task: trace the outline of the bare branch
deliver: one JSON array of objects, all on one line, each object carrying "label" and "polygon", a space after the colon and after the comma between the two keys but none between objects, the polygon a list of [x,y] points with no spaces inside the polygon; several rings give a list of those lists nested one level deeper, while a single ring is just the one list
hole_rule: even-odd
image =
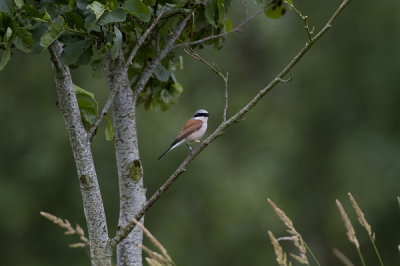
[{"label": "bare branch", "polygon": [[[102,110],[102,111],[97,118],[95,122],[89,130],[88,135],[90,141],[92,141],[95,132],[100,123],[104,118],[108,111],[112,103],[116,93],[119,87],[121,82],[121,78],[119,78],[116,82],[114,87],[110,90],[109,96]],[[124,71],[126,72],[130,66],[137,52],[143,43],[150,33],[160,20],[164,13],[165,13],[166,7],[167,6],[164,6],[159,15],[141,37],[137,42],[126,62],[125,64]],[[134,30],[137,38],[137,33],[134,24]]]},{"label": "bare branch", "polygon": [[225,107],[223,111],[223,122],[227,121],[226,120],[227,115],[228,101],[228,77],[229,73],[227,71],[226,78],[224,78],[225,86]]},{"label": "bare branch", "polygon": [[177,35],[175,35],[171,30],[170,33],[175,36],[176,39],[182,43],[183,47],[182,47],[187,54],[197,60],[202,62],[207,65],[210,69],[222,78],[225,84],[225,107],[223,111],[223,122],[227,121],[226,120],[226,116],[228,105],[228,72],[225,77],[220,70],[218,66],[215,66],[213,63],[212,65],[205,60],[196,52],[189,46],[179,39]]},{"label": "bare branch", "polygon": [[312,30],[309,29],[308,20],[308,16],[303,16],[301,12],[297,9],[295,8],[293,4],[288,2],[285,0],[284,1],[285,5],[286,4],[298,13],[299,15],[303,20],[305,24],[305,28],[307,32],[309,39],[310,42],[312,39],[312,35],[314,32],[315,28],[314,26]]},{"label": "bare branch", "polygon": [[[257,94],[254,99],[249,102],[246,106],[228,120],[226,122],[222,122],[217,129],[191,153],[171,176],[155,193],[143,206],[141,210],[136,214],[135,219],[139,220],[163,194],[177,179],[182,173],[186,172],[186,168],[191,161],[214,140],[225,133],[224,130],[233,124],[244,120],[241,117],[257,104],[260,99],[264,96],[276,85],[280,82],[285,75],[289,72],[311,47],[331,26],[334,21],[340,13],[352,0],[345,0],[333,15],[326,25],[295,57],[278,75],[271,83]],[[108,244],[109,248],[113,249],[132,231],[135,226],[135,224],[132,220],[126,227],[121,229],[115,237],[109,240]]]}]

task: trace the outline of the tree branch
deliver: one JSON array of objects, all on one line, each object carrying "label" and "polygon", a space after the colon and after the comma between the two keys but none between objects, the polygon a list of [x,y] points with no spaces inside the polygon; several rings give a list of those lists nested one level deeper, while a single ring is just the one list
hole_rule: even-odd
[{"label": "tree branch", "polygon": [[312,30],[309,29],[308,20],[308,16],[303,16],[301,12],[297,9],[295,8],[293,4],[286,1],[283,2],[286,4],[294,10],[295,10],[303,20],[305,24],[305,26],[304,26],[307,32],[309,40],[310,42],[312,39],[312,35],[314,32],[315,27],[314,26]]},{"label": "tree branch", "polygon": [[[274,80],[263,89],[242,109],[228,120],[226,122],[222,122],[219,127],[188,156],[171,176],[144,205],[139,212],[135,215],[135,219],[139,220],[174,182],[181,174],[185,172],[188,164],[203,150],[214,140],[225,133],[224,130],[233,124],[243,120],[243,116],[259,102],[261,98],[267,94],[274,86],[283,81],[283,77],[288,73],[322,35],[328,31],[332,24],[339,14],[352,0],[345,0],[336,11],[323,29],[313,38],[277,76]],[[110,248],[113,248],[129,234],[135,226],[134,221],[130,221],[128,225],[119,232],[114,238],[110,239],[108,244]]]},{"label": "tree branch", "polygon": [[[114,87],[110,90],[109,96],[102,110],[102,111],[97,118],[95,122],[89,130],[89,138],[91,142],[92,140],[95,132],[100,123],[104,118],[108,111],[114,98],[119,86],[121,82],[121,79],[119,79],[114,83]],[[153,29],[158,23],[165,12],[167,6],[163,6],[165,7],[161,10],[159,15],[145,32],[142,36],[137,42],[126,62],[124,68],[124,70],[126,73],[131,64],[137,52],[142,45],[145,40]],[[134,29],[136,34],[136,29]]]},{"label": "tree branch", "polygon": [[[108,53],[106,60],[106,68],[108,87],[112,88],[117,80],[122,80],[113,100],[112,111],[115,136],[114,140],[118,177],[120,205],[120,211],[117,231],[121,228],[125,227],[134,216],[141,208],[146,201],[145,192],[146,191],[143,187],[143,170],[141,165],[138,145],[136,125],[136,106],[132,99],[133,92],[130,87],[128,75],[124,68],[125,63],[122,49],[120,49],[118,57],[114,61]],[[123,242],[117,247],[117,259],[118,265],[142,265],[142,251],[140,247],[143,237],[142,232],[139,228],[135,228]]]},{"label": "tree branch", "polygon": [[83,126],[79,108],[73,86],[72,78],[68,66],[63,65],[59,60],[62,50],[62,44],[56,41],[49,47],[50,58],[52,65],[57,91],[59,98],[59,107],[63,116],[70,140],[78,174],[83,201],[84,210],[89,234],[92,265],[111,265],[111,252],[105,253],[108,236],[108,232],[105,213],[93,159],[88,138],[88,134]]},{"label": "tree branch", "polygon": [[[145,68],[142,74],[137,83],[136,87],[134,88],[134,92],[133,96],[134,102],[136,102],[140,94],[143,90],[146,84],[154,70],[161,61],[172,49],[173,43],[174,45],[175,40],[174,36],[171,35],[168,39],[163,47],[160,51],[153,59],[149,65]],[[189,19],[191,15],[189,14],[186,18],[182,18],[180,22],[178,24],[175,29],[175,33],[178,37],[179,36],[184,28],[188,19]]]}]

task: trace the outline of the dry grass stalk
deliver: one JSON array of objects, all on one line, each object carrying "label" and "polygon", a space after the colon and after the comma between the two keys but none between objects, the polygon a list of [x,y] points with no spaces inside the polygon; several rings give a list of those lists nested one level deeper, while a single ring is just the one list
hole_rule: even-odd
[{"label": "dry grass stalk", "polygon": [[340,261],[342,261],[344,265],[349,266],[354,266],[354,265],[343,253],[338,250],[339,249],[334,248],[333,251],[333,253],[337,256]]},{"label": "dry grass stalk", "polygon": [[75,229],[74,229],[66,218],[64,221],[60,218],[48,213],[44,212],[40,212],[40,214],[57,225],[67,230],[64,234],[69,235],[75,234],[79,235],[82,242],[77,243],[69,245],[69,247],[73,248],[89,246],[90,244],[89,240],[85,237],[85,234],[83,229],[77,224]]},{"label": "dry grass stalk", "polygon": [[306,254],[307,248],[306,250],[305,244],[301,236],[296,230],[293,225],[293,222],[286,216],[284,212],[280,209],[269,199],[268,200],[268,201],[271,206],[280,219],[282,220],[288,229],[287,232],[288,232],[293,235],[292,236],[292,240],[295,246],[299,249],[300,253],[300,256],[295,255],[293,254],[289,254],[293,257],[300,262],[300,263],[309,265],[309,263]]},{"label": "dry grass stalk", "polygon": [[139,222],[134,218],[132,218],[132,220],[143,232],[157,248],[161,251],[162,255],[158,253],[153,251],[146,247],[142,245],[141,246],[142,249],[147,253],[148,253],[151,258],[146,258],[146,261],[152,266],[159,266],[157,265],[166,266],[175,265],[171,258],[168,254],[167,251],[157,239]]},{"label": "dry grass stalk", "polygon": [[355,209],[358,216],[358,219],[360,223],[367,231],[370,237],[372,237],[373,240],[375,240],[375,234],[372,232],[371,227],[366,220],[363,213],[352,195],[350,194],[352,193],[348,193],[348,194],[350,198],[350,202],[351,200],[354,209]]},{"label": "dry grass stalk", "polygon": [[343,220],[345,224],[345,226],[347,230],[347,234],[350,241],[350,242],[354,243],[358,250],[360,246],[358,241],[355,235],[355,231],[342,205],[339,200],[336,200],[336,203],[339,210],[341,214]]},{"label": "dry grass stalk", "polygon": [[149,258],[145,258],[147,262],[150,266],[163,266],[163,264],[161,264],[158,262],[154,260]]},{"label": "dry grass stalk", "polygon": [[292,240],[295,246],[299,249],[300,253],[300,256],[298,256],[294,254],[289,254],[299,262],[303,264],[309,265],[308,259],[307,258],[305,254],[306,254],[306,248],[302,239],[297,236],[292,236]]},{"label": "dry grass stalk", "polygon": [[275,251],[277,263],[281,266],[287,266],[287,257],[279,243],[280,242],[276,239],[271,231],[268,231],[268,233]]},{"label": "dry grass stalk", "polygon": [[143,250],[150,256],[152,261],[156,261],[156,262],[161,264],[162,265],[168,265],[166,266],[173,265],[169,263],[168,259],[167,259],[162,255],[156,252],[155,252],[143,245],[141,245],[142,250]]}]

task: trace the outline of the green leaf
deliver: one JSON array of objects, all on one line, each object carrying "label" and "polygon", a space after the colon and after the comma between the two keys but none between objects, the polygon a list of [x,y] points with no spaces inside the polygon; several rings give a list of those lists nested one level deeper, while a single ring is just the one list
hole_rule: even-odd
[{"label": "green leaf", "polygon": [[124,9],[132,15],[144,22],[149,22],[151,17],[151,12],[149,8],[143,3],[139,0],[127,0],[122,6],[123,10]]},{"label": "green leaf", "polygon": [[283,2],[274,3],[276,2],[272,3],[271,3],[266,6],[266,10],[264,12],[266,16],[273,19],[277,19],[281,17],[286,13],[286,9],[282,3]]},{"label": "green leaf", "polygon": [[183,91],[183,88],[181,84],[177,82],[178,83],[173,84],[172,86],[180,95]]},{"label": "green leaf", "polygon": [[214,19],[214,4],[212,0],[206,0],[205,12],[205,16],[208,22],[215,28],[217,27],[217,26]]},{"label": "green leaf", "polygon": [[64,25],[61,23],[56,22],[51,24],[50,25],[47,31],[41,36],[40,41],[40,45],[46,49],[57,39],[64,30]]},{"label": "green leaf", "polygon": [[119,55],[120,50],[122,42],[122,35],[119,29],[115,26],[114,27],[115,31],[114,29],[115,36],[113,40],[113,45],[111,49],[111,56],[113,60],[117,58]]},{"label": "green leaf", "polygon": [[7,63],[10,59],[11,54],[10,47],[7,47],[5,51],[3,53],[0,63],[0,71],[3,70],[3,69]]},{"label": "green leaf", "polygon": [[89,40],[85,40],[70,42],[65,46],[61,55],[59,59],[62,64],[66,65],[70,65],[76,62],[81,55],[84,51],[87,48],[91,45],[93,40],[91,39],[87,39]]},{"label": "green leaf", "polygon": [[23,43],[22,39],[18,36],[16,36],[16,39],[15,37],[13,44],[14,42],[14,44],[17,48],[18,49],[23,52],[26,53],[30,52],[30,51],[27,47],[27,45]]},{"label": "green leaf", "polygon": [[125,21],[126,17],[126,13],[125,13],[124,9],[117,7],[119,8],[116,8],[110,12],[109,12],[101,17],[98,22],[99,25],[103,26],[110,23],[121,22]]},{"label": "green leaf", "polygon": [[96,60],[92,61],[90,64],[92,67],[93,73],[93,77],[96,78],[100,78],[102,75],[105,69],[104,62],[104,56],[103,58]]},{"label": "green leaf", "polygon": [[74,9],[75,4],[76,0],[69,0],[69,7],[72,9]]},{"label": "green leaf", "polygon": [[80,87],[74,84],[73,87],[74,85],[74,90],[76,95],[78,95],[91,98],[96,104],[98,110],[98,103],[95,99],[94,94],[88,91],[87,91]]},{"label": "green leaf", "polygon": [[83,18],[77,14],[73,12],[67,12],[65,13],[66,21],[69,27],[73,28],[77,28],[82,30],[86,30],[85,26],[85,22]]},{"label": "green leaf", "polygon": [[32,34],[32,38],[34,42],[34,45],[33,45],[31,50],[33,54],[40,54],[44,49],[40,44],[40,39],[43,34],[47,31],[48,26],[47,22],[46,24],[44,23],[38,22],[40,23],[35,23],[35,25],[31,28],[33,29],[29,29]]},{"label": "green leaf", "polygon": [[227,20],[226,18],[225,23],[226,32],[230,32],[231,31],[233,27],[231,22],[228,18]]},{"label": "green leaf", "polygon": [[4,38],[3,42],[5,45],[5,50],[3,53],[0,63],[0,71],[2,70],[10,59],[11,55],[11,45],[13,41],[13,32],[11,28],[9,27],[8,26],[5,36],[4,34]]},{"label": "green leaf", "polygon": [[90,107],[86,108],[81,111],[82,117],[83,119],[91,125],[93,125],[97,118],[97,113],[94,107]]},{"label": "green leaf", "polygon": [[0,0],[0,11],[3,12],[7,13],[12,15],[14,12],[14,4],[12,0]]},{"label": "green leaf", "polygon": [[28,30],[24,29],[19,29],[19,30],[17,34],[21,39],[24,44],[28,46],[33,46],[34,42],[32,36],[30,35],[32,35]]},{"label": "green leaf", "polygon": [[45,10],[45,14],[42,19],[46,21],[51,21],[51,17],[48,13],[46,8]]},{"label": "green leaf", "polygon": [[116,8],[118,8],[118,1],[116,0],[107,0],[107,4],[109,8],[110,6],[111,11],[112,10]]},{"label": "green leaf", "polygon": [[95,1],[91,4],[90,4],[86,7],[88,10],[92,10],[94,13],[96,17],[96,19],[100,19],[98,18],[104,13],[105,9],[103,5],[103,4],[100,3],[96,1]]},{"label": "green leaf", "polygon": [[219,10],[218,16],[219,14],[218,18],[218,22],[219,24],[223,24],[225,13],[225,9],[223,0],[217,0],[218,12]]},{"label": "green leaf", "polygon": [[165,82],[169,80],[170,75],[170,71],[169,71],[160,63],[154,70],[154,74],[159,81]]},{"label": "green leaf", "polygon": [[105,118],[107,122],[107,126],[105,130],[105,136],[107,141],[112,141],[114,138],[114,131],[113,126],[111,122],[107,116]]},{"label": "green leaf", "polygon": [[24,5],[21,9],[25,11],[27,16],[29,17],[36,18],[41,18],[42,16],[42,15],[35,7],[28,5]]},{"label": "green leaf", "polygon": [[90,13],[85,19],[85,28],[86,28],[90,31],[92,30],[95,25],[97,21],[96,16],[92,13]]},{"label": "green leaf", "polygon": [[171,2],[175,4],[175,8],[181,8],[185,6],[188,1],[189,0],[175,0]]},{"label": "green leaf", "polygon": [[92,48],[89,46],[88,48],[84,50],[84,52],[80,55],[78,59],[74,64],[74,66],[86,65],[90,63],[92,59],[93,53]]},{"label": "green leaf", "polygon": [[92,102],[79,98],[77,98],[78,105],[80,110],[82,110],[86,108],[94,108],[94,104]]},{"label": "green leaf", "polygon": [[7,44],[11,39],[13,31],[12,30],[10,27],[8,27],[5,35],[4,36],[4,43],[5,43]]},{"label": "green leaf", "polygon": [[24,4],[24,0],[14,0],[15,4],[20,8],[22,8],[22,7]]}]

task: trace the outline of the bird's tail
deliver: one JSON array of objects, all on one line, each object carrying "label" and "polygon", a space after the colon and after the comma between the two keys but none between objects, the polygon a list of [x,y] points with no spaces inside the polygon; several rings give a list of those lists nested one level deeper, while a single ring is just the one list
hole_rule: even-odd
[{"label": "bird's tail", "polygon": [[165,151],[158,159],[159,160],[168,152],[171,150],[171,147]]}]

